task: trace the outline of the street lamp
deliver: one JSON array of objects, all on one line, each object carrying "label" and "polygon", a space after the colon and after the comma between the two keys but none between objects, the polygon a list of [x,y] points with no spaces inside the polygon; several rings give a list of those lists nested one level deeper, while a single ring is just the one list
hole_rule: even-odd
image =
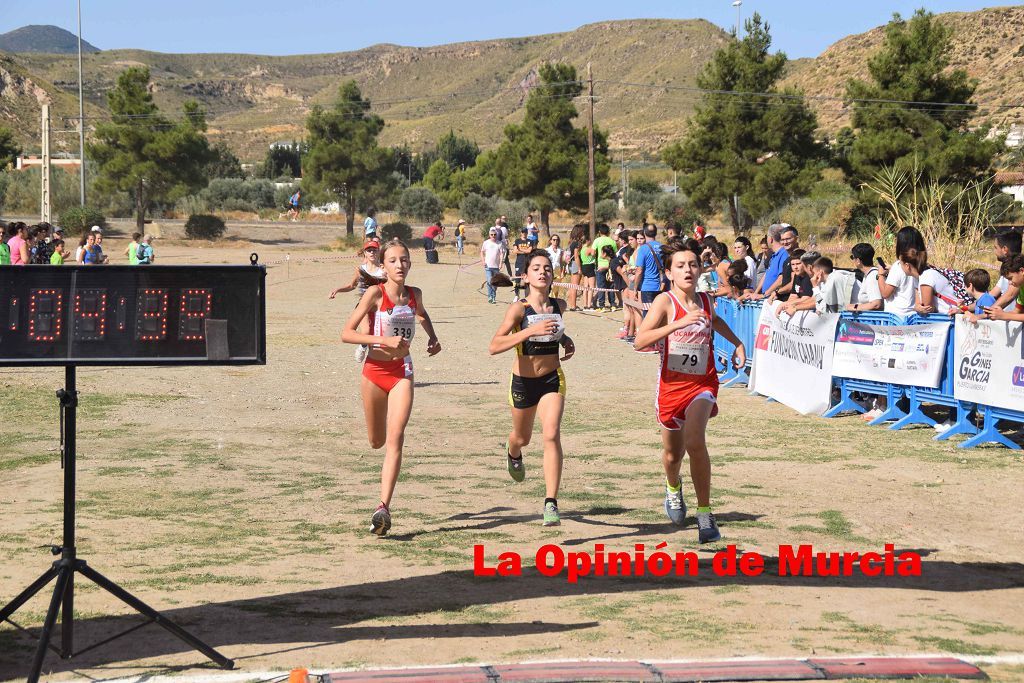
[{"label": "street lamp", "polygon": [[731,5],[736,8],[737,13],[736,28],[736,36],[738,40],[740,37],[740,33],[741,21],[740,14],[741,10],[742,0],[734,0]]}]

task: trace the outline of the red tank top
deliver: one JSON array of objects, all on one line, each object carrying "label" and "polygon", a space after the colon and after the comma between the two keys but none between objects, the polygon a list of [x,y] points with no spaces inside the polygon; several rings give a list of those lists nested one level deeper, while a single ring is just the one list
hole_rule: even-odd
[{"label": "red tank top", "polygon": [[[661,348],[661,358],[660,379],[662,383],[673,384],[698,384],[717,385],[718,379],[714,360],[712,323],[714,311],[707,293],[698,293],[698,298],[704,311],[708,314],[708,318],[677,330],[664,339]],[[673,321],[681,319],[688,313],[672,292],[667,292],[673,304]]]},{"label": "red tank top", "polygon": [[408,288],[409,299],[408,303],[397,307],[390,299],[384,285],[378,285],[381,292],[381,299],[378,309],[370,312],[370,321],[373,335],[386,337],[401,336],[407,341],[411,342],[415,333],[417,303],[412,290]]}]

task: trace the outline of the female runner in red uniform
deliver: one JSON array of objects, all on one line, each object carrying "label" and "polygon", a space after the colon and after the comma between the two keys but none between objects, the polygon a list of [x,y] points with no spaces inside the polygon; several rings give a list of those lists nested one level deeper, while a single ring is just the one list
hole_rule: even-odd
[{"label": "female runner in red uniform", "polygon": [[[546,491],[543,513],[543,526],[560,525],[557,500],[562,468],[563,454],[560,438],[560,425],[564,409],[566,385],[560,362],[571,358],[575,350],[572,340],[564,334],[563,315],[566,309],[565,300],[549,298],[554,275],[550,254],[545,250],[535,249],[527,256],[522,282],[529,285],[527,298],[512,303],[490,343],[489,352],[494,355],[516,348],[509,392],[513,426],[506,447],[508,470],[514,481],[521,482],[525,477],[522,449],[530,443],[535,417],[539,415],[544,442],[543,467]],[[559,346],[564,349],[564,355],[559,359]]]},{"label": "female runner in red uniform", "polygon": [[710,487],[711,469],[705,434],[708,420],[717,414],[718,378],[714,360],[713,333],[718,332],[737,347],[732,357],[737,368],[746,362],[744,346],[724,321],[714,315],[713,300],[708,294],[695,292],[701,270],[700,254],[680,242],[672,241],[662,246],[662,259],[672,289],[657,296],[636,335],[635,348],[640,349],[660,342],[661,352],[658,387],[655,402],[658,421],[662,428],[663,464],[666,477],[665,511],[674,524],[683,525],[687,509],[682,496],[680,470],[684,454],[689,453],[691,478],[696,493],[699,542],[704,543],[720,540],[721,535],[710,507]]},{"label": "female runner in red uniform", "polygon": [[[413,399],[413,369],[410,348],[417,320],[428,336],[427,352],[432,356],[442,350],[424,305],[420,288],[405,286],[406,277],[411,267],[410,252],[402,242],[394,240],[384,246],[381,256],[387,281],[366,291],[342,332],[342,342],[369,345],[370,351],[363,367],[361,390],[370,446],[375,449],[387,445],[381,476],[381,502],[372,515],[370,532],[380,536],[385,535],[391,526],[390,506],[401,465],[404,432],[410,416]],[[369,319],[370,333],[359,332],[359,325],[365,319]]]}]

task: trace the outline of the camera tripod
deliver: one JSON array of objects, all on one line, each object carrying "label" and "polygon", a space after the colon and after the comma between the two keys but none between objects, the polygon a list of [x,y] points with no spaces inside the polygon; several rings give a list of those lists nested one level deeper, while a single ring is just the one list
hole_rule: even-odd
[{"label": "camera tripod", "polygon": [[[62,659],[69,659],[126,635],[151,623],[156,623],[225,669],[233,669],[234,663],[115,583],[87,565],[86,561],[77,557],[75,545],[76,465],[76,413],[78,401],[75,366],[66,366],[65,371],[65,388],[56,391],[60,406],[60,420],[64,482],[63,545],[51,548],[52,554],[61,556],[47,571],[8,604],[0,610],[0,623],[6,621],[21,631],[29,631],[10,619],[18,609],[56,578],[56,583],[48,608],[27,680],[31,683],[38,681],[47,649],[53,649]],[[148,620],[76,652],[74,648],[74,581],[76,572],[128,605]],[[59,614],[61,618],[60,648],[51,644],[51,635]]]}]

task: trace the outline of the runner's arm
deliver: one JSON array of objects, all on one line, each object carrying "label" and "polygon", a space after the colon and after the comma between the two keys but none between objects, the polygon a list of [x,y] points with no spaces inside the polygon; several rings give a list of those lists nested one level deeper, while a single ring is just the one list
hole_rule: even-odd
[{"label": "runner's arm", "polygon": [[360,276],[359,270],[357,267],[355,275],[352,280],[348,285],[344,285],[332,291],[329,298],[332,299],[339,293],[349,292],[355,289],[358,283]]},{"label": "runner's arm", "polygon": [[427,349],[430,356],[434,355],[441,350],[441,346],[435,332],[430,318],[425,306],[421,289],[416,287],[410,287],[411,292],[415,296],[418,303],[416,310],[416,316],[421,326],[428,335],[428,344]]},{"label": "runner's arm", "polygon": [[1007,288],[1006,292],[1003,292],[1001,296],[997,296],[995,307],[1004,308],[1016,299],[1018,295],[1019,288],[1011,284]]},{"label": "runner's arm", "polygon": [[523,319],[525,312],[525,308],[522,303],[516,301],[511,304],[489,345],[489,354],[495,355],[505,352],[511,349],[535,335],[542,335],[548,333],[548,325],[554,325],[554,321],[547,321],[521,330],[513,334],[512,332],[519,321]]}]

